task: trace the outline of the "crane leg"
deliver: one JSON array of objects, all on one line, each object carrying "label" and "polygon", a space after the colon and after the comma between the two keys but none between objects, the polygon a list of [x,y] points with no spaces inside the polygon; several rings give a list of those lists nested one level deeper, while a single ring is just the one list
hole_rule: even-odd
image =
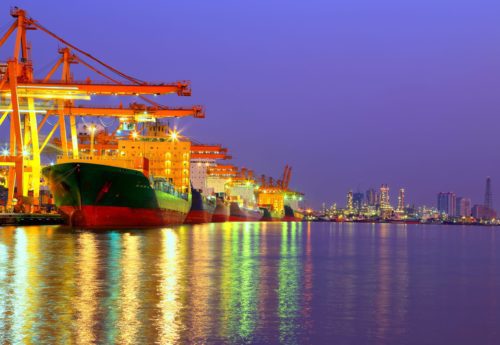
[{"label": "crane leg", "polygon": [[28,104],[30,123],[31,144],[32,150],[32,172],[31,172],[34,206],[37,210],[39,206],[40,176],[41,172],[41,163],[40,156],[39,141],[37,121],[34,102],[33,98],[28,98]]},{"label": "crane leg", "polygon": [[63,156],[68,156],[68,150],[67,139],[66,126],[64,114],[64,101],[59,99],[58,103],[59,123],[62,150],[63,152]]},{"label": "crane leg", "polygon": [[[10,86],[12,107],[11,120],[11,135],[13,134],[15,138],[15,154],[16,162],[15,166],[16,178],[15,177],[17,189],[16,196],[18,199],[22,199],[23,193],[23,176],[24,171],[23,148],[23,139],[19,106],[17,88],[17,62],[11,59],[8,63],[9,82]],[[14,153],[11,147],[11,155]]]},{"label": "crane leg", "polygon": [[74,115],[70,115],[69,120],[70,118],[70,127],[72,143],[72,154],[74,159],[78,159],[79,157],[78,142],[76,124],[76,120]]}]

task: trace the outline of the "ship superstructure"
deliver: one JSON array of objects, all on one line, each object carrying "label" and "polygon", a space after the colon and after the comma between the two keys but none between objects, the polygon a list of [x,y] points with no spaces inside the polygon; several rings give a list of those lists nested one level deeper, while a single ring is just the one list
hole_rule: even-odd
[{"label": "ship superstructure", "polygon": [[209,166],[207,172],[207,186],[216,196],[216,207],[212,219],[213,222],[225,222],[230,220],[230,204],[228,199],[226,196],[226,191],[228,183],[238,176],[238,169],[236,166],[229,164],[222,164],[218,163],[213,166]]},{"label": "ship superstructure", "polygon": [[302,199],[302,194],[289,189],[289,184],[291,177],[292,168],[290,166],[286,165],[281,179],[275,180],[271,177],[268,178],[264,175],[261,176],[260,188],[258,188],[257,193],[258,206],[264,210],[264,220],[281,220],[292,221],[302,219],[299,209],[299,203]]},{"label": "ship superstructure", "polygon": [[219,145],[209,145],[197,143],[191,146],[191,153],[190,170],[192,190],[192,202],[190,211],[186,219],[186,223],[194,224],[211,222],[218,205],[219,204],[218,216],[215,217],[220,220],[220,215],[225,214],[224,202],[221,197],[215,194],[214,189],[208,187],[208,178],[210,169],[217,165],[217,161],[232,158],[227,154],[228,150]]},{"label": "ship superstructure", "polygon": [[254,177],[253,171],[242,167],[237,174],[226,183],[225,188],[225,198],[230,206],[230,216],[229,220],[234,221],[257,221],[262,220],[263,212],[258,205],[256,195],[256,191],[259,187]]}]

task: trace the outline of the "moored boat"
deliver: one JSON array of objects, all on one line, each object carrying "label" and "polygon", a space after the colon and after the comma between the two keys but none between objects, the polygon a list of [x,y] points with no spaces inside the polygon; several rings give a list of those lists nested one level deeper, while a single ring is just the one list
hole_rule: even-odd
[{"label": "moored boat", "polygon": [[304,217],[304,215],[297,211],[293,210],[292,206],[286,205],[284,207],[285,216],[284,214],[283,221],[302,221]]},{"label": "moored boat", "polygon": [[185,223],[190,224],[195,224],[208,223],[212,222],[212,218],[216,207],[216,200],[215,196],[210,196],[206,197],[202,194],[200,190],[192,189],[192,200],[190,209],[185,221]]},{"label": "moored boat", "polygon": [[216,207],[213,214],[212,218],[212,222],[216,222],[216,223],[229,221],[229,217],[230,213],[229,206],[224,200],[223,198],[217,196],[216,201]]},{"label": "moored boat", "polygon": [[68,162],[46,167],[42,171],[54,196],[56,206],[67,216],[72,226],[93,228],[112,227],[122,228],[156,226],[160,226],[183,223],[189,210],[191,201],[189,194],[177,192],[165,178],[148,178],[142,171],[109,165],[80,162]]},{"label": "moored boat", "polygon": [[244,221],[261,221],[263,214],[262,210],[258,209],[253,209],[242,207],[241,208],[237,202],[231,202],[230,207],[230,212],[229,221],[243,222]]},{"label": "moored boat", "polygon": [[261,207],[262,213],[263,211],[263,217],[262,215],[261,221],[280,221],[284,220],[283,214],[281,212],[271,209],[273,208],[267,207]]}]

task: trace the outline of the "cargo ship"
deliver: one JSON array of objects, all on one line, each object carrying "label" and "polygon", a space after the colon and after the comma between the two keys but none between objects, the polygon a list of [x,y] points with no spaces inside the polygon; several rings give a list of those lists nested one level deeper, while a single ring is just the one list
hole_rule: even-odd
[{"label": "cargo ship", "polygon": [[188,193],[179,193],[165,178],[148,178],[142,171],[109,165],[81,162],[68,162],[45,167],[42,172],[55,199],[56,206],[68,217],[70,225],[77,227],[91,228],[112,227],[135,227],[158,226],[183,223],[188,213],[191,201]]},{"label": "cargo ship", "polygon": [[253,222],[257,221],[261,221],[263,216],[263,211],[259,209],[251,208],[247,208],[243,206],[240,207],[237,202],[230,202],[230,212],[229,221],[241,222],[245,221],[249,221]]},{"label": "cargo ship", "polygon": [[217,196],[216,199],[216,207],[213,214],[212,218],[212,222],[218,223],[222,222],[226,222],[229,221],[230,213],[230,209],[229,205],[224,199],[222,196]]},{"label": "cargo ship", "polygon": [[272,206],[269,206],[265,207],[260,207],[263,213],[262,219],[260,220],[265,221],[280,221],[284,220],[284,216],[283,213],[277,210],[273,209],[273,207]]},{"label": "cargo ship", "polygon": [[195,224],[208,223],[212,222],[212,218],[216,207],[216,200],[215,196],[211,196],[205,197],[200,190],[195,189],[191,189],[192,200],[190,209],[185,221],[186,224]]},{"label": "cargo ship", "polygon": [[226,222],[230,220],[230,203],[229,196],[226,194],[228,190],[228,185],[233,179],[237,177],[239,173],[237,167],[230,164],[224,164],[216,163],[208,166],[206,173],[206,182],[207,188],[213,192],[216,196],[216,207],[212,218],[212,222]]},{"label": "cargo ship", "polygon": [[291,222],[296,221],[302,221],[304,217],[304,215],[298,211],[294,210],[291,206],[287,205],[285,205],[284,208],[285,214],[283,218],[283,221]]},{"label": "cargo ship", "polygon": [[195,223],[224,222],[229,220],[229,206],[224,200],[224,188],[225,178],[214,184],[209,182],[211,170],[217,166],[217,161],[231,159],[227,149],[217,144],[208,144],[194,143],[191,147],[190,174],[192,187],[193,199],[191,210],[187,218],[186,223]]},{"label": "cargo ship", "polygon": [[258,221],[262,220],[263,212],[258,206],[256,196],[256,191],[259,187],[253,177],[253,171],[245,168],[241,168],[236,175],[225,184],[225,193],[226,199],[229,204],[230,213],[229,218],[230,221]]},{"label": "cargo ship", "polygon": [[303,216],[298,210],[299,208],[299,203],[302,199],[302,194],[289,189],[289,182],[291,178],[291,167],[286,164],[282,177],[276,181],[271,177],[268,178],[264,175],[261,176],[260,187],[256,192],[259,207],[264,210],[263,221],[298,221],[302,220]]},{"label": "cargo ship", "polygon": [[122,123],[118,131],[126,131],[124,136],[107,135],[102,128],[96,135],[104,140],[94,141],[97,128],[93,125],[79,128],[79,151],[77,157],[59,156],[55,165],[44,168],[42,172],[54,197],[56,206],[66,215],[71,225],[79,227],[101,228],[106,227],[140,227],[161,226],[184,223],[191,206],[191,194],[188,169],[191,143],[181,137],[167,125],[159,123],[145,124],[143,128],[144,135],[139,135],[134,126],[129,130],[127,123]]}]

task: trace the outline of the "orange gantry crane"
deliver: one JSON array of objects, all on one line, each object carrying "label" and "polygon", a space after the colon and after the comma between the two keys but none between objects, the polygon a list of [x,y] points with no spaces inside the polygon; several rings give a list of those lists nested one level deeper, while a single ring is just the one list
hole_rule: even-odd
[{"label": "orange gantry crane", "polygon": [[[78,158],[78,142],[76,126],[76,116],[102,116],[135,117],[141,111],[152,118],[189,116],[204,117],[202,107],[185,108],[167,108],[145,97],[146,94],[155,96],[169,94],[184,96],[191,96],[190,83],[186,81],[154,84],[145,82],[121,72],[68,42],[47,29],[34,19],[27,17],[26,11],[15,7],[10,11],[14,21],[7,31],[0,39],[0,49],[10,37],[15,35],[13,57],[5,63],[0,63],[0,126],[10,117],[9,138],[7,154],[0,156],[0,165],[8,166],[8,206],[13,206],[14,196],[20,201],[28,195],[28,189],[33,191],[33,203],[37,207],[40,184],[41,151],[54,132],[58,127],[60,133],[63,155],[70,155],[68,148],[66,116],[68,117],[72,143],[72,157]],[[26,34],[28,30],[39,30],[54,38],[65,46],[58,52],[62,55],[44,78],[36,79],[31,58],[31,47],[27,40]],[[153,106],[142,109],[132,107],[127,109],[119,108],[78,107],[74,105],[74,100],[90,100],[94,95],[138,96]],[[82,81],[74,81],[69,67],[77,62],[108,80],[104,82],[94,82],[88,78]],[[55,116],[59,119],[45,139],[44,144],[40,145],[39,139],[40,133],[49,116]],[[53,76],[60,66],[62,69],[61,80],[52,80]],[[85,58],[91,59],[94,63],[105,69],[107,73],[87,62]],[[109,76],[109,71],[124,81]],[[39,122],[38,115],[44,115]]]},{"label": "orange gantry crane", "polygon": [[289,183],[291,178],[291,170],[292,170],[291,166],[287,165],[286,165],[284,169],[284,170],[282,178],[275,181],[272,177],[267,178],[266,175],[261,175],[261,188],[264,189],[274,190],[287,191],[289,187]]}]

